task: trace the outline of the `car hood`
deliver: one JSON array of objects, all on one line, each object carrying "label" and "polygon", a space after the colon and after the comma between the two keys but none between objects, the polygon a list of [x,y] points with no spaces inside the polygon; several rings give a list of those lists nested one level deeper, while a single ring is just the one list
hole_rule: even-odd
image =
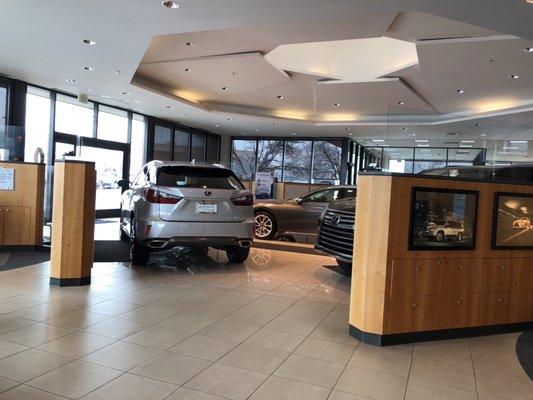
[{"label": "car hood", "polygon": [[345,211],[350,212],[355,212],[356,198],[347,198],[345,199],[337,200],[330,203],[329,207],[327,208],[330,210]]}]

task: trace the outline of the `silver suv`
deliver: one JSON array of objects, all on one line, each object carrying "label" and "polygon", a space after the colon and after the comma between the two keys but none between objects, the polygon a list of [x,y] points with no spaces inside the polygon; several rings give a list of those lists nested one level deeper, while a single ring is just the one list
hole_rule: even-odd
[{"label": "silver suv", "polygon": [[192,247],[213,247],[225,250],[230,262],[240,263],[246,260],[253,240],[254,222],[252,193],[247,190],[231,170],[217,165],[173,162],[151,161],[145,165],[131,185],[123,181],[118,183],[127,190],[122,194],[120,233],[123,240],[129,239],[131,244],[131,259],[134,264],[141,265],[148,263],[149,252],[167,250],[177,246]]}]

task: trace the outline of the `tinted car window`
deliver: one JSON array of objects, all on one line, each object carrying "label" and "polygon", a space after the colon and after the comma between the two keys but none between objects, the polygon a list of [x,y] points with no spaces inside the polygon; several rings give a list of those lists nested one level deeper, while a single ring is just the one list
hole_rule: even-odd
[{"label": "tinted car window", "polygon": [[161,186],[172,187],[198,188],[225,189],[244,189],[244,187],[232,171],[218,168],[198,168],[183,166],[165,166],[158,169],[157,178],[157,185]]},{"label": "tinted car window", "polygon": [[343,188],[345,189],[341,189],[338,196],[339,199],[350,198],[355,198],[356,196],[356,189],[352,188]]},{"label": "tinted car window", "polygon": [[326,190],[322,190],[314,193],[312,193],[304,197],[305,202],[328,202],[326,203],[332,202],[332,201],[337,199],[338,197],[339,190],[337,189],[330,189]]}]

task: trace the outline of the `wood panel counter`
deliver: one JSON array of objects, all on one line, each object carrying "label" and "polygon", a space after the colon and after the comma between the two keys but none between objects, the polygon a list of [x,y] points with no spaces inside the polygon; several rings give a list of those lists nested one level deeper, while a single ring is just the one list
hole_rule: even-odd
[{"label": "wood panel counter", "polygon": [[[492,244],[495,193],[533,194],[533,185],[472,181],[398,174],[367,174],[359,176],[356,212],[354,254],[350,306],[350,334],[364,342],[382,345],[520,330],[533,328],[533,250],[525,249],[495,250]],[[477,211],[474,248],[469,250],[443,249],[410,249],[409,239],[410,233],[412,196],[414,187],[435,189],[478,192]]]}]

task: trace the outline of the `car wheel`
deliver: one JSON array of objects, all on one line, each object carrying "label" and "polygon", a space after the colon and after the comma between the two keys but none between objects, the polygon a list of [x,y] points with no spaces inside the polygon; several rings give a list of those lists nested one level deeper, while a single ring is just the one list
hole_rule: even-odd
[{"label": "car wheel", "polygon": [[352,264],[347,262],[342,262],[344,261],[337,260],[337,263],[341,271],[344,275],[351,276],[352,274]]},{"label": "car wheel", "polygon": [[132,218],[130,224],[131,222],[130,249],[130,258],[133,265],[147,265],[149,258],[149,252],[147,248],[141,244],[137,242],[136,237],[136,231],[135,222]]},{"label": "car wheel", "polygon": [[443,242],[445,238],[445,235],[443,231],[439,231],[436,235],[435,239],[436,239],[437,242]]},{"label": "car wheel", "polygon": [[262,240],[270,239],[275,236],[276,232],[276,223],[274,218],[271,214],[264,212],[257,212],[255,215],[255,236],[259,239],[264,239]]},{"label": "car wheel", "polygon": [[245,248],[236,246],[233,246],[226,248],[226,254],[228,259],[230,263],[243,263],[247,259],[249,255],[250,249],[249,247]]},{"label": "car wheel", "polygon": [[460,241],[464,240],[463,239],[463,235],[460,231],[457,236],[457,240]]}]

